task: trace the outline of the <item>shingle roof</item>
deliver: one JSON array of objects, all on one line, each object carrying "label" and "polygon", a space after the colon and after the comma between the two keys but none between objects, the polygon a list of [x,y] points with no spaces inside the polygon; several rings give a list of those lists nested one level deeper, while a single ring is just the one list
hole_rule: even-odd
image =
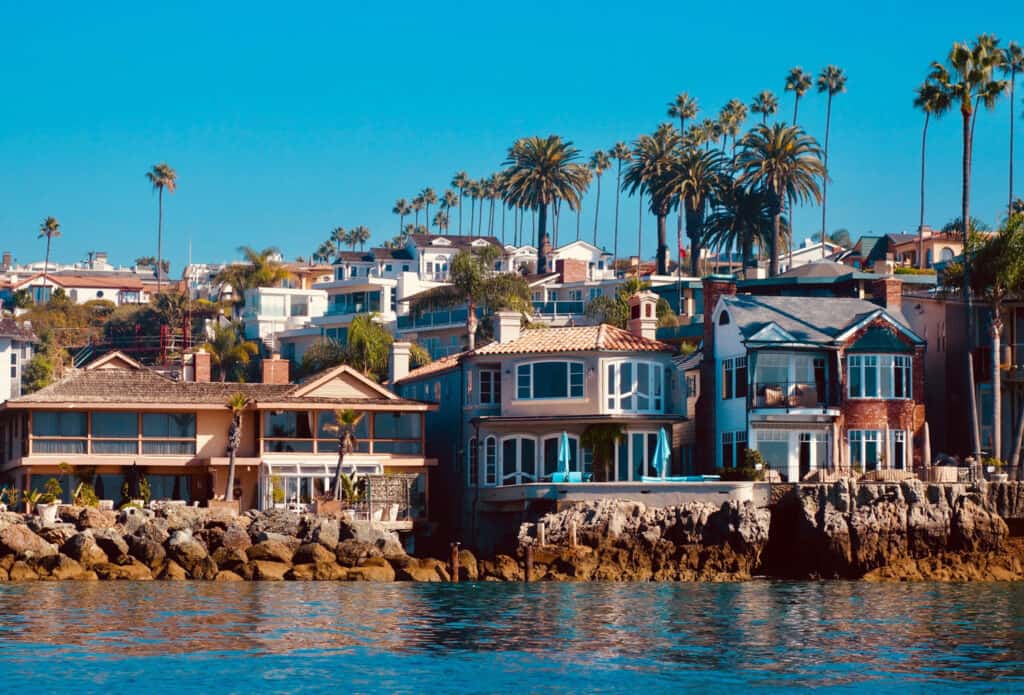
[{"label": "shingle roof", "polygon": [[353,262],[372,262],[375,260],[372,252],[356,251],[338,251],[335,255],[335,263],[342,261]]},{"label": "shingle roof", "polygon": [[[98,272],[76,273],[60,271],[47,274],[47,280],[53,284],[63,287],[75,287],[132,290],[141,290],[144,282],[140,276],[133,273],[123,273],[119,274]],[[21,287],[29,285],[35,280],[42,277],[42,273],[38,273],[14,284]]]},{"label": "shingle roof", "polygon": [[371,253],[376,260],[412,260],[412,255],[406,248],[385,248],[381,247],[371,249]]},{"label": "shingle roof", "polygon": [[499,240],[493,236],[468,236],[448,235],[426,234],[413,234],[408,236],[417,247],[421,247],[444,248],[444,246],[431,245],[431,241],[438,238],[445,238],[450,244],[450,248],[471,248],[474,241],[483,240],[499,248],[503,248]]},{"label": "shingle roof", "polygon": [[432,375],[441,373],[450,369],[457,367],[461,359],[468,354],[468,350],[452,355],[446,356],[410,371],[406,376],[396,380],[392,386]]},{"label": "shingle roof", "polygon": [[477,355],[578,352],[595,351],[638,352],[674,352],[674,348],[668,344],[634,335],[628,331],[606,324],[594,326],[567,327],[525,330],[518,339],[504,343],[493,342],[475,351]]},{"label": "shingle roof", "polygon": [[31,342],[37,342],[38,340],[30,326],[16,321],[13,318],[0,318],[0,337],[9,338],[22,341]]},{"label": "shingle roof", "polygon": [[777,276],[780,278],[834,278],[851,275],[856,271],[848,265],[825,259],[812,262],[797,266]]},{"label": "shingle roof", "polygon": [[[811,300],[805,297],[735,295],[722,297],[731,319],[738,327],[744,338],[750,338],[766,327],[773,323],[791,335],[800,342],[815,343],[832,343],[838,336],[870,315],[882,309],[879,305],[862,299],[822,297]],[[885,313],[913,334],[908,323],[900,310],[886,309]]]}]

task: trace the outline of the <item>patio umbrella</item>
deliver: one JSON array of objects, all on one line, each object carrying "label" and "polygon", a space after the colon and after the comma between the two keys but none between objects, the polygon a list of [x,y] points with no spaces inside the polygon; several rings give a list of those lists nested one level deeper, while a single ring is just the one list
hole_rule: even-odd
[{"label": "patio umbrella", "polygon": [[671,447],[666,436],[664,428],[660,428],[658,434],[656,446],[652,456],[652,460],[651,464],[658,477],[664,480],[667,476],[671,455]]},{"label": "patio umbrella", "polygon": [[569,439],[567,433],[563,431],[559,442],[558,455],[558,459],[557,461],[559,470],[567,474],[570,472],[571,457]]}]

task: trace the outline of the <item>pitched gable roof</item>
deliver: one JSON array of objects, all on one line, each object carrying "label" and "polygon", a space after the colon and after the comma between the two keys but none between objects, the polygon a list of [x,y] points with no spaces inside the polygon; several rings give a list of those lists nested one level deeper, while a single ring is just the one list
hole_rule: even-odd
[{"label": "pitched gable roof", "polygon": [[21,323],[9,317],[4,317],[0,319],[0,337],[12,339],[25,342],[39,342],[32,329],[30,324],[25,323]]},{"label": "pitched gable roof", "polygon": [[458,366],[462,358],[470,354],[467,350],[466,351],[442,357],[427,364],[412,370],[405,376],[395,381],[392,386],[423,378],[429,376],[442,373]]},{"label": "pitched gable roof", "polygon": [[518,339],[504,343],[493,342],[475,351],[476,355],[583,352],[596,351],[635,352],[675,352],[674,348],[668,344],[634,335],[628,331],[606,324],[601,324],[596,326],[582,326],[525,330]]}]

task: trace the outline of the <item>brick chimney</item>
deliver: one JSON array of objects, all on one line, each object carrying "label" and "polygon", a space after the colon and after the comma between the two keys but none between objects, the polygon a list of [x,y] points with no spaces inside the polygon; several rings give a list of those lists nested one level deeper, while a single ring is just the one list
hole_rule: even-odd
[{"label": "brick chimney", "polygon": [[716,447],[715,396],[720,390],[715,358],[715,327],[711,316],[721,296],[734,296],[737,290],[735,279],[732,275],[709,275],[704,278],[703,283],[704,306],[703,311],[703,345],[702,350],[700,395],[697,402],[697,433],[699,450],[704,451],[708,457],[697,464],[703,468],[703,472],[713,472],[718,464],[716,457]]},{"label": "brick chimney", "polygon": [[188,356],[190,358],[185,366],[185,380],[200,383],[209,383],[211,380],[211,355],[203,349],[200,349]]},{"label": "brick chimney", "polygon": [[289,376],[289,361],[281,358],[279,354],[275,352],[268,358],[264,358],[261,363],[262,371],[262,384],[270,384],[284,385],[290,383]]},{"label": "brick chimney", "polygon": [[628,321],[628,330],[634,335],[651,340],[656,340],[656,336],[658,321],[656,311],[657,304],[659,297],[656,293],[649,291],[641,291],[629,297],[628,302],[630,317]]},{"label": "brick chimney", "polygon": [[8,251],[4,251],[2,255],[2,260],[0,260],[0,270],[7,270],[11,268],[12,262],[12,254]]},{"label": "brick chimney", "polygon": [[410,355],[411,343],[396,341],[392,343],[389,362],[389,372],[391,384],[404,377],[410,372]]},{"label": "brick chimney", "polygon": [[587,280],[588,270],[588,262],[577,259],[566,258],[564,259],[558,259],[555,264],[555,270],[559,273],[560,277],[559,282],[565,283],[570,282],[581,282]]},{"label": "brick chimney", "polygon": [[517,340],[520,336],[520,326],[521,320],[519,312],[505,311],[499,311],[494,313],[494,324],[493,322],[495,340],[499,343],[508,343]]},{"label": "brick chimney", "polygon": [[889,276],[872,281],[871,285],[872,301],[886,309],[899,310],[902,304],[902,281],[895,277]]}]

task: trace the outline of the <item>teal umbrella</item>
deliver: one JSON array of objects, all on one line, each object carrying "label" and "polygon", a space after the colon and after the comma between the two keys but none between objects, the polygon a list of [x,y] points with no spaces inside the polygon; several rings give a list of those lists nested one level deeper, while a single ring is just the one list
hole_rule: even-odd
[{"label": "teal umbrella", "polygon": [[652,458],[652,466],[659,478],[664,479],[667,477],[671,456],[671,446],[666,435],[664,428],[660,428],[658,434],[657,443]]},{"label": "teal umbrella", "polygon": [[567,474],[570,472],[571,458],[569,437],[564,430],[559,441],[558,458],[557,462],[559,470]]}]

